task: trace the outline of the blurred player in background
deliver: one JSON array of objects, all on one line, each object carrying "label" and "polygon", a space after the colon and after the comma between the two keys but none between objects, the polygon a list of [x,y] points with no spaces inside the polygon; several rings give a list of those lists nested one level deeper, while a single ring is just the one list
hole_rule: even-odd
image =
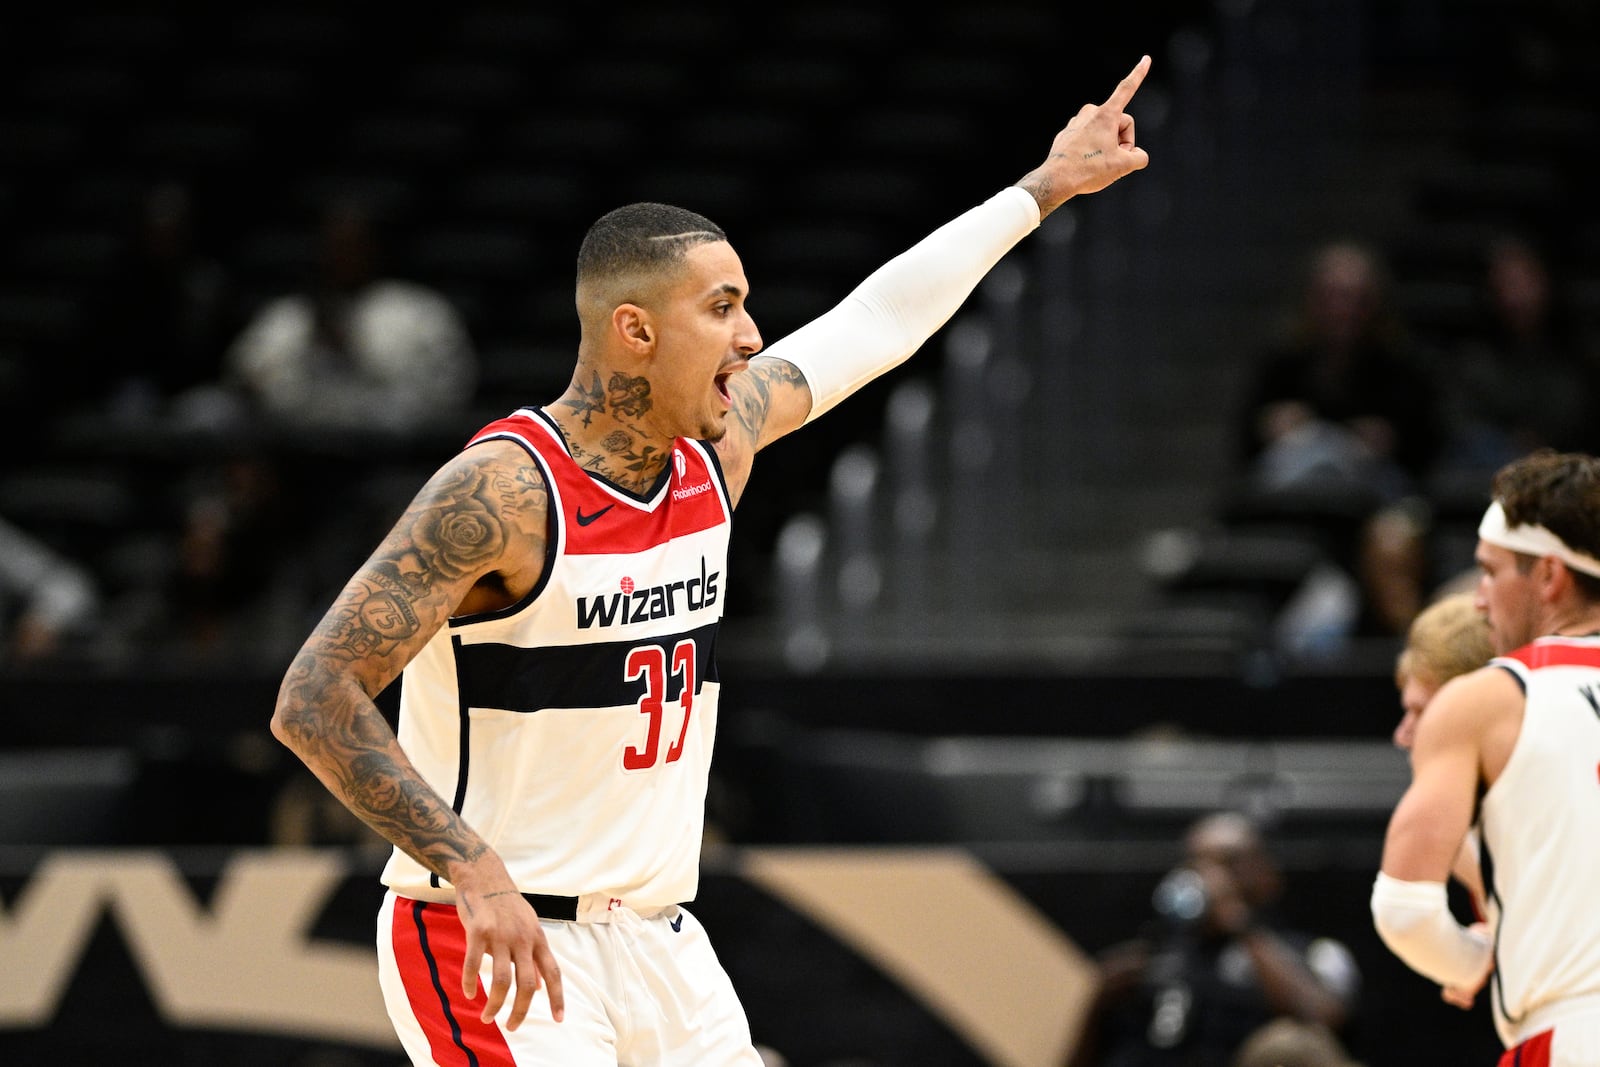
[{"label": "blurred player in background", "polygon": [[[1501,468],[1492,483],[1492,502],[1479,526],[1477,605],[1485,612],[1495,657],[1489,665],[1444,683],[1417,723],[1412,753],[1413,781],[1392,815],[1371,902],[1376,927],[1388,947],[1414,970],[1441,984],[1450,1002],[1467,1007],[1490,978],[1496,1028],[1509,1050],[1501,1063],[1530,1067],[1595,1067],[1600,1064],[1600,912],[1592,897],[1600,879],[1600,613],[1600,459],[1586,454],[1539,452]],[[1488,922],[1462,927],[1449,912],[1445,883],[1476,817]]]},{"label": "blurred player in background", "polygon": [[[1409,752],[1413,745],[1420,716],[1439,689],[1452,678],[1486,666],[1493,654],[1487,620],[1477,606],[1474,592],[1456,592],[1440,598],[1420,612],[1409,627],[1405,646],[1397,659],[1395,679],[1402,706],[1402,716],[1392,736],[1396,746]],[[1485,914],[1477,834],[1475,828],[1468,833],[1450,873],[1467,889],[1480,918]]]}]

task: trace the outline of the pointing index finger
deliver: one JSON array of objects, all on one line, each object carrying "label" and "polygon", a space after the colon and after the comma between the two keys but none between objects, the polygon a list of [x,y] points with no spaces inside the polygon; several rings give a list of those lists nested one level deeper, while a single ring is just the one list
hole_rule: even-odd
[{"label": "pointing index finger", "polygon": [[1142,83],[1151,65],[1150,55],[1144,55],[1126,77],[1122,79],[1113,90],[1103,106],[1120,111],[1126,107]]}]

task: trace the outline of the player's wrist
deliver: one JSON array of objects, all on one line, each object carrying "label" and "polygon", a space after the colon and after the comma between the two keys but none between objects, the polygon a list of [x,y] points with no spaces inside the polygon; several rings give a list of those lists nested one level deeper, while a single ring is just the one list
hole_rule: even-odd
[{"label": "player's wrist", "polygon": [[1052,177],[1045,168],[1041,167],[1029,173],[1017,181],[1013,187],[1026,193],[1041,221],[1073,196],[1072,190]]},{"label": "player's wrist", "polygon": [[515,885],[499,855],[484,845],[472,855],[446,863],[443,875],[455,888],[458,894],[473,896],[486,896],[492,893],[515,890]]}]

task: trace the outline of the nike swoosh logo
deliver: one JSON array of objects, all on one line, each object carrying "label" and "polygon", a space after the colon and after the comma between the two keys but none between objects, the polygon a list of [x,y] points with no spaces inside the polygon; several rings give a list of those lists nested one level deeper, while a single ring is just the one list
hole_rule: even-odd
[{"label": "nike swoosh logo", "polygon": [[615,506],[613,503],[608,505],[590,514],[585,515],[581,508],[577,509],[576,514],[576,519],[579,525],[585,527],[596,521]]},{"label": "nike swoosh logo", "polygon": [[668,921],[674,933],[680,932],[683,919],[682,912],[679,915]]}]

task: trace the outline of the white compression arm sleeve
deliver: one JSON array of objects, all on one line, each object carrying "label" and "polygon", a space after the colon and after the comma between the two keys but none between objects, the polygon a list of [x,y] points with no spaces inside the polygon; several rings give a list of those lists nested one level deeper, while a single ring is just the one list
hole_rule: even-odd
[{"label": "white compression arm sleeve", "polygon": [[804,375],[812,395],[811,421],[876,377],[902,363],[953,315],[991,268],[1041,221],[1038,204],[1026,190],[1011,186],[943,226],[874,272],[837,306],[771,346],[764,354],[790,362]]},{"label": "white compression arm sleeve", "polygon": [[1375,926],[1386,946],[1410,968],[1444,986],[1474,986],[1490,965],[1492,947],[1488,939],[1459,925],[1449,911],[1444,882],[1407,882],[1378,873],[1370,902]]}]

